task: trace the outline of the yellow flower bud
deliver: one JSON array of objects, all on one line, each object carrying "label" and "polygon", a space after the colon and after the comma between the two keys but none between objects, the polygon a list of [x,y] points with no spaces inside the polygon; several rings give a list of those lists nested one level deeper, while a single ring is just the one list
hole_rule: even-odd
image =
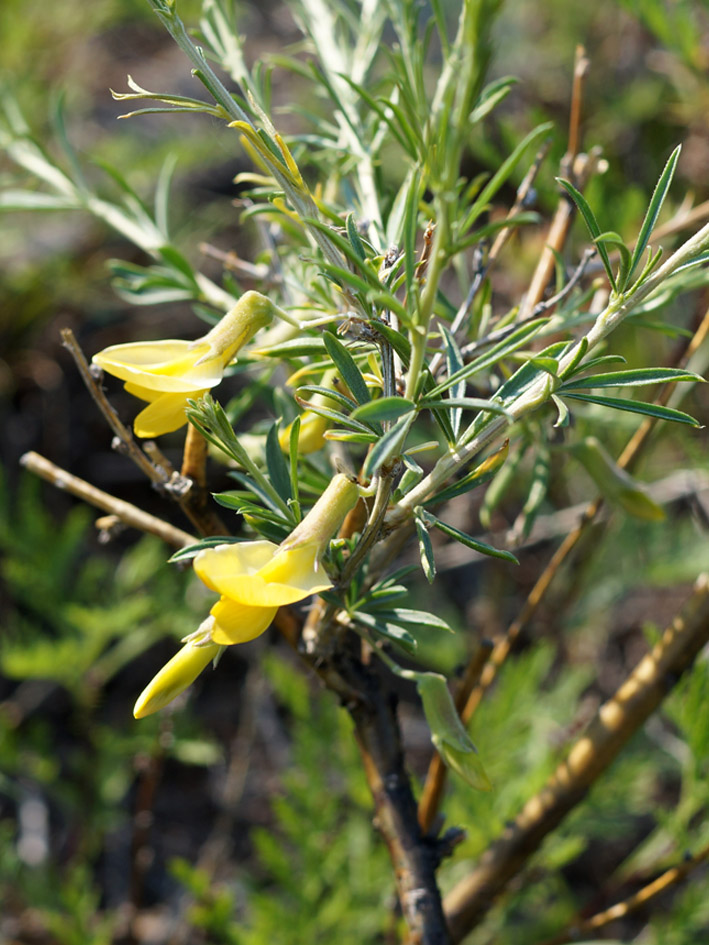
[{"label": "yellow flower bud", "polygon": [[190,685],[219,652],[220,647],[214,643],[196,647],[193,643],[187,643],[157,674],[142,692],[135,705],[133,714],[136,719],[143,718],[163,708],[168,704]]}]

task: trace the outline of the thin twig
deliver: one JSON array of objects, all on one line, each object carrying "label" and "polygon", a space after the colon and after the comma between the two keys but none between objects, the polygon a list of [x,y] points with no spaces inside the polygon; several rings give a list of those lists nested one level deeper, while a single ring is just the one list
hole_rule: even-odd
[{"label": "thin twig", "polygon": [[206,501],[201,498],[196,502],[191,496],[191,481],[172,472],[169,464],[154,464],[136,443],[130,430],[123,424],[94,375],[71,329],[62,329],[61,333],[63,345],[69,350],[89,392],[115,435],[114,448],[131,458],[156,487],[174,499],[201,536],[227,535],[228,531],[216,514],[207,507]]},{"label": "thin twig", "polygon": [[566,929],[547,941],[542,945],[563,945],[563,943],[577,941],[586,933],[594,932],[621,918],[649,904],[660,895],[679,883],[695,869],[709,859],[709,843],[696,854],[685,859],[682,863],[667,870],[658,877],[624,900],[586,919],[579,918],[568,925]]},{"label": "thin twig", "polygon": [[555,295],[539,303],[525,319],[518,320],[513,324],[495,330],[461,348],[461,354],[465,360],[481,348],[502,340],[517,330],[523,322],[535,319],[564,300],[581,280],[596,253],[596,249],[586,248],[580,262],[562,289]]},{"label": "thin twig", "polygon": [[693,594],[681,613],[665,631],[659,643],[642,659],[612,698],[602,705],[585,733],[573,746],[566,760],[560,764],[541,791],[529,800],[515,820],[487,850],[472,873],[457,885],[445,899],[445,908],[454,942],[460,942],[477,924],[509,882],[523,867],[545,838],[583,798],[590,787],[607,769],[633,734],[640,728],[658,706],[709,640],[709,578],[705,573],[697,580]]},{"label": "thin twig", "polygon": [[61,330],[62,343],[69,351],[90,394],[120,443],[120,451],[130,457],[147,477],[155,484],[161,486],[165,485],[166,479],[163,471],[156,468],[136,443],[131,432],[122,422],[106,396],[101,386],[93,375],[87,360],[71,329],[66,328]]},{"label": "thin twig", "polygon": [[580,129],[583,94],[583,85],[589,69],[590,63],[583,46],[578,44],[575,51],[574,73],[569,124],[568,149],[567,154],[569,162],[573,161],[580,148]]},{"label": "thin twig", "polygon": [[[510,225],[499,230],[485,260],[482,247],[477,247],[473,260],[473,276],[470,287],[465,299],[461,304],[455,316],[450,329],[453,336],[460,330],[469,314],[480,287],[493,268],[502,249],[511,235],[515,232],[514,226]],[[527,173],[518,188],[514,202],[507,215],[506,220],[511,221],[524,207],[536,177],[551,146],[551,138],[542,145],[537,153]],[[434,377],[442,364],[444,355],[440,350],[434,356],[428,368]],[[492,334],[463,350],[463,354],[470,349],[491,343],[497,333]],[[515,330],[516,326],[500,329],[500,338]]]},{"label": "thin twig", "polygon": [[124,523],[143,532],[155,535],[173,547],[180,548],[193,543],[198,539],[187,533],[127,502],[102,491],[89,483],[69,473],[35,452],[28,452],[21,457],[20,463],[28,469],[56,487],[82,499],[89,504],[115,515]]},{"label": "thin twig", "polygon": [[375,822],[386,843],[394,869],[398,896],[408,931],[406,945],[447,945],[449,938],[435,875],[440,856],[436,843],[423,837],[418,824],[416,804],[405,767],[399,727],[394,702],[389,692],[385,691],[376,672],[360,664],[350,663],[346,675],[355,674],[351,681],[367,698],[347,707],[355,724],[355,735],[362,757],[366,775],[375,805]]},{"label": "thin twig", "polygon": [[[593,148],[588,155],[579,153],[581,137],[580,128],[584,83],[589,65],[584,48],[579,45],[576,49],[569,124],[568,147],[561,164],[562,175],[570,178],[578,189],[582,191],[596,167],[601,153]],[[563,191],[553,219],[546,242],[519,313],[519,321],[525,320],[539,303],[553,274],[557,256],[562,250],[566,242],[575,211],[574,205]]]}]

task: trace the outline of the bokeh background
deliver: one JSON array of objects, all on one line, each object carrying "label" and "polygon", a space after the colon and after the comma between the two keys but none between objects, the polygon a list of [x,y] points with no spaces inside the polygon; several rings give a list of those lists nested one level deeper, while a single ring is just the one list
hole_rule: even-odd
[{"label": "bokeh background", "polygon": [[[265,943],[393,941],[393,889],[386,855],[371,827],[370,802],[345,717],[302,673],[275,631],[227,656],[222,667],[174,711],[137,724],[130,714],[135,695],[201,618],[205,599],[186,573],[167,566],[160,542],[125,531],[107,545],[99,543],[94,511],[20,473],[19,457],[30,448],[99,487],[186,526],[110,443],[110,435],[61,345],[58,329],[71,326],[88,354],[118,341],[157,337],[195,337],[204,329],[188,304],[134,307],[110,284],[109,259],[145,263],[139,251],[84,212],[8,213],[0,216],[0,605],[0,941],[32,943]],[[468,175],[494,166],[531,126],[550,117],[559,131],[537,193],[538,209],[547,216],[555,205],[554,171],[564,150],[575,46],[583,43],[590,59],[582,122],[585,146],[601,145],[609,168],[589,186],[588,201],[627,239],[636,231],[658,174],[676,142],[684,146],[665,218],[688,196],[697,205],[709,198],[709,18],[704,3],[619,0],[507,4],[495,29],[493,73],[521,79],[494,122],[470,147]],[[235,174],[248,166],[231,133],[210,118],[171,115],[116,121],[124,109],[108,92],[124,90],[129,73],[145,88],[196,94],[188,65],[143,0],[4,1],[0,6],[1,106],[15,102],[49,153],[62,155],[55,115],[60,104],[67,134],[90,181],[110,193],[105,164],[115,166],[148,201],[166,157],[178,156],[171,208],[175,243],[217,281],[221,270],[203,244],[253,260],[255,235],[240,222]],[[474,799],[454,786],[445,810],[450,823],[462,823],[469,835],[443,876],[452,883],[553,766],[565,742],[634,664],[653,634],[675,613],[695,575],[709,563],[706,495],[691,492],[671,506],[666,524],[618,520],[602,545],[565,575],[503,674],[476,739],[499,787],[494,801]],[[470,941],[485,943],[502,922],[511,942],[539,942],[590,897],[600,899],[609,875],[626,884],[659,858],[706,840],[709,681],[704,670],[687,682],[577,816],[572,817],[535,861],[535,873]],[[433,640],[426,656],[438,667],[453,673],[468,649],[467,632],[492,635],[504,628],[554,546],[555,535],[524,550],[517,571],[450,558],[436,587],[437,609],[458,632],[442,644]],[[684,945],[709,934],[709,909],[696,882],[667,901],[661,918],[640,915],[614,930],[619,940]],[[666,362],[703,315],[709,296],[702,288],[666,313],[666,332],[624,331],[620,346],[630,360]],[[301,37],[288,8],[271,1],[239,5],[239,22],[252,61],[296,45]],[[653,480],[679,468],[709,474],[705,433],[667,432],[642,473]],[[412,771],[425,771],[430,741],[411,692],[400,692]],[[276,68],[277,126],[295,131],[309,92]],[[528,236],[494,288],[511,305],[544,239]],[[569,463],[556,471],[549,501],[562,508],[591,497],[593,485]],[[525,496],[512,488],[494,523],[500,534],[513,523]],[[611,417],[600,434],[616,453],[630,429]],[[29,181],[0,151],[0,187]],[[706,423],[707,395],[695,391],[685,406]],[[197,21],[198,0],[180,0],[182,19]],[[479,529],[474,506],[457,509],[472,531]],[[167,455],[179,462],[179,437],[164,440]],[[129,416],[131,409],[115,387],[116,404]]]}]

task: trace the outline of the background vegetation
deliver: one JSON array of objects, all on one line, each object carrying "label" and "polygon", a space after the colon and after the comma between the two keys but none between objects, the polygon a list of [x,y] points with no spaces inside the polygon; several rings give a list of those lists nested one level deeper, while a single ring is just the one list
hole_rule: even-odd
[{"label": "background vegetation", "polygon": [[[396,941],[398,921],[387,853],[372,828],[371,801],[346,716],[302,671],[276,632],[226,653],[222,671],[199,683],[177,710],[135,724],[130,711],[137,692],[201,618],[204,602],[190,574],[167,566],[161,543],[126,531],[102,545],[88,509],[18,473],[18,456],[31,448],[114,494],[168,514],[123,457],[111,452],[109,436],[59,343],[58,327],[72,326],[88,353],[117,341],[195,333],[191,305],[177,301],[138,310],[110,285],[109,259],[145,264],[145,256],[100,223],[79,211],[37,215],[5,213],[0,234],[0,373],[3,474],[0,519],[3,606],[0,695],[0,937],[25,943],[196,942],[243,944]],[[452,888],[556,766],[571,741],[679,610],[698,572],[709,567],[706,433],[677,427],[657,433],[637,475],[656,483],[665,521],[640,521],[615,508],[565,567],[499,674],[471,731],[496,790],[484,796],[451,778],[442,810],[448,825],[466,833],[440,871],[444,889]],[[468,176],[497,166],[531,127],[549,118],[556,129],[550,154],[536,184],[536,208],[546,220],[558,201],[554,179],[566,142],[575,46],[583,42],[589,59],[582,123],[585,148],[600,144],[609,167],[585,192],[598,217],[627,239],[634,238],[657,177],[676,142],[684,147],[662,221],[675,218],[685,192],[699,205],[708,198],[709,134],[707,128],[709,37],[706,9],[695,3],[618,0],[582,3],[509,3],[495,24],[492,76],[515,75],[522,81],[470,146]],[[186,63],[142,0],[49,5],[11,0],[0,7],[5,88],[52,154],[61,152],[55,103],[63,95],[66,133],[96,187],[113,187],[100,162],[119,167],[139,194],[149,197],[166,156],[179,150],[171,211],[175,244],[217,279],[224,251],[252,261],[256,230],[239,222],[238,161],[221,125],[203,116],[151,116],[118,124],[108,87],[123,91],[127,72],[145,86],[194,92]],[[597,913],[709,844],[709,668],[702,658],[581,804],[532,858],[522,877],[469,937],[470,942],[544,943],[583,911]],[[419,647],[422,661],[452,675],[465,661],[471,635],[496,638],[512,620],[570,523],[558,513],[595,497],[595,483],[571,454],[546,466],[524,454],[497,505],[475,493],[457,501],[448,519],[477,534],[482,500],[493,536],[530,531],[519,552],[520,568],[441,548],[435,608],[457,632]],[[704,868],[654,902],[597,933],[614,941],[690,945],[709,934]],[[617,346],[631,366],[671,362],[700,322],[708,302],[704,284],[656,314],[623,329]],[[243,6],[240,22],[254,63],[302,41],[289,13],[279,5]],[[418,782],[425,774],[431,747],[412,686],[399,686],[409,769]],[[495,275],[495,290],[511,303],[523,289],[545,237],[541,227],[519,239],[511,262]],[[300,131],[306,112],[323,110],[278,67],[272,79],[279,121],[288,132]],[[581,419],[616,457],[637,424],[608,410]],[[707,393],[693,388],[682,407],[706,423]],[[411,606],[429,607],[431,590],[413,582]],[[574,232],[575,259],[589,239],[580,222]],[[200,5],[183,0],[180,14],[191,23]],[[498,198],[504,210],[515,199],[512,183]],[[0,165],[4,183],[17,175],[9,162]],[[237,376],[229,393],[244,394]]]}]

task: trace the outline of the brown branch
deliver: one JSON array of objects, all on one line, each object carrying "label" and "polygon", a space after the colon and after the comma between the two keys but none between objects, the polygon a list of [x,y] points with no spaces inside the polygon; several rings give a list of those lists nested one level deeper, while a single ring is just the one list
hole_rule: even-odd
[{"label": "brown branch", "polygon": [[474,871],[455,887],[444,902],[454,942],[459,942],[476,925],[508,883],[522,868],[544,839],[583,798],[591,786],[610,765],[628,741],[660,704],[709,639],[709,578],[705,573],[698,580],[691,598],[651,652],[642,659],[612,698],[602,705],[584,735],[574,744],[566,760],[560,764],[543,789],[528,801],[516,819],[483,855]]},{"label": "brown branch", "polygon": [[120,443],[119,450],[130,457],[153,484],[161,486],[165,484],[165,476],[163,471],[154,466],[136,443],[130,430],[124,425],[91,371],[89,364],[71,329],[65,328],[60,331],[63,345],[69,351],[90,394]]},{"label": "brown branch", "polygon": [[[597,167],[600,156],[599,149],[593,149],[587,154],[580,153],[580,126],[584,81],[590,65],[583,48],[580,44],[576,49],[570,113],[568,147],[561,164],[562,175],[569,178],[579,190],[583,189]],[[541,300],[554,271],[557,255],[562,251],[569,233],[576,206],[563,192],[550,227],[546,242],[518,316],[520,322],[528,317]]]},{"label": "brown branch", "polygon": [[[113,447],[133,460],[154,485],[171,496],[194,526],[201,536],[230,534],[216,514],[208,508],[204,499],[204,510],[200,500],[196,501],[190,496],[192,481],[170,472],[169,465],[155,464],[136,443],[131,432],[122,422],[106,396],[100,384],[94,376],[87,360],[71,329],[62,329],[61,334],[63,344],[69,351],[89,392],[115,435]],[[160,452],[153,448],[153,455]]]},{"label": "brown branch", "polygon": [[125,524],[144,532],[155,535],[173,547],[180,548],[193,543],[197,540],[194,536],[177,528],[131,504],[102,491],[89,483],[69,473],[35,452],[28,452],[21,457],[20,463],[29,470],[49,482],[56,487],[80,498],[89,504],[115,515]]},{"label": "brown branch", "polygon": [[180,498],[180,505],[193,523],[197,525],[200,534],[215,536],[229,534],[228,530],[210,503],[210,496],[207,488],[206,465],[208,450],[207,442],[195,426],[188,423],[182,462],[181,477],[191,485]]},{"label": "brown branch", "polygon": [[579,919],[569,924],[566,929],[544,943],[544,945],[562,945],[567,942],[577,941],[583,934],[594,932],[621,918],[649,904],[660,895],[679,883],[709,858],[709,843],[696,854],[686,859],[679,865],[668,869],[658,877],[624,900],[586,919]]},{"label": "brown branch", "polygon": [[576,48],[575,53],[574,72],[570,113],[567,159],[572,162],[580,148],[580,128],[583,94],[583,85],[589,69],[590,63],[583,46],[579,44]]},{"label": "brown branch", "polygon": [[394,698],[386,692],[374,670],[351,661],[342,673],[363,695],[362,699],[347,706],[355,725],[355,737],[362,756],[365,772],[375,805],[375,823],[386,843],[394,869],[398,897],[408,930],[406,945],[446,945],[450,941],[436,878],[440,854],[437,844],[423,836],[418,824],[416,803],[405,767]]}]

